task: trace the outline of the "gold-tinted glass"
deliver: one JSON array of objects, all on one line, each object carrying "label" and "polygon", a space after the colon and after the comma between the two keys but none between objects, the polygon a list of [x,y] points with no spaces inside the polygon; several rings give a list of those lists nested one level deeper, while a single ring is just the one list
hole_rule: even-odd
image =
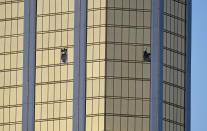
[{"label": "gold-tinted glass", "polygon": [[23,76],[23,42],[24,10],[24,1],[22,0],[17,1],[5,0],[0,0],[0,131],[22,131],[22,98]]},{"label": "gold-tinted glass", "polygon": [[[74,59],[73,61],[74,49],[74,0],[37,0],[37,18],[36,51],[36,76],[35,99],[35,131],[72,131],[73,97],[73,67]],[[61,58],[61,49],[67,49],[67,61],[63,62]]]},{"label": "gold-tinted glass", "polygon": [[149,54],[151,50],[151,0],[109,0],[107,4],[107,24],[106,30],[107,34],[106,38],[107,42],[106,47],[106,95],[106,100],[105,111],[106,116],[105,121],[106,121],[105,126],[107,131],[150,131],[150,62],[144,61],[143,56],[145,49]]},{"label": "gold-tinted glass", "polygon": [[186,1],[184,0],[175,1],[173,0],[165,0],[164,3],[164,47],[163,54],[164,52],[163,63],[163,130],[166,131],[184,131],[185,127],[185,113],[184,115],[185,109],[185,71],[186,73],[185,65],[185,61],[186,55],[185,48],[186,42],[185,44],[186,35],[185,31],[186,27],[186,17],[185,13],[186,7]]},{"label": "gold-tinted glass", "polygon": [[105,23],[106,25],[106,1],[104,0],[88,0],[87,17],[87,55],[86,68],[87,66],[86,73],[86,85],[86,131],[103,131],[104,129],[104,107],[105,101],[104,97],[105,93],[105,48],[106,44],[105,40],[106,36],[105,37],[106,31],[105,33],[106,28]]}]

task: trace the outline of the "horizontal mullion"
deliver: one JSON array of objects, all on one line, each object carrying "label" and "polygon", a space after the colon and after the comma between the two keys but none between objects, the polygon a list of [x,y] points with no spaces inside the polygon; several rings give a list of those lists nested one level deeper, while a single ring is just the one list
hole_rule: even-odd
[{"label": "horizontal mullion", "polygon": [[172,123],[177,125],[184,126],[186,124],[182,123],[172,120],[168,119],[164,117],[163,116],[163,120],[167,122]]},{"label": "horizontal mullion", "polygon": [[0,106],[0,110],[1,109],[11,108],[22,107],[22,104],[17,104],[13,105],[8,105]]},{"label": "horizontal mullion", "polygon": [[63,15],[67,14],[71,15],[69,14],[74,14],[74,11],[68,11],[64,12],[60,12],[52,13],[41,14],[37,14],[37,18],[43,17],[52,16]]},{"label": "horizontal mullion", "polygon": [[72,119],[72,116],[67,116],[69,117],[62,117],[52,118],[40,119],[36,119],[35,122],[41,122],[50,121],[63,120]]},{"label": "horizontal mullion", "polygon": [[185,38],[187,37],[180,34],[176,33],[166,29],[162,30],[166,33],[179,37],[183,39],[187,39]]},{"label": "horizontal mullion", "polygon": [[36,83],[36,86],[43,85],[56,84],[65,83],[69,83],[69,82],[73,83],[73,79],[67,79],[69,80],[64,80],[54,81],[42,82]]},{"label": "horizontal mullion", "polygon": [[20,3],[25,1],[23,0],[9,0],[11,1],[0,2],[0,5],[10,4],[15,3]]},{"label": "horizontal mullion", "polygon": [[0,87],[0,91],[2,89],[4,89],[17,88],[19,88],[23,87],[22,83],[21,85],[15,85],[3,86]]},{"label": "horizontal mullion", "polygon": [[185,87],[183,87],[173,83],[165,81],[163,81],[163,85],[164,84],[175,87],[181,89],[185,91]]},{"label": "horizontal mullion", "polygon": [[163,100],[163,103],[180,109],[184,109],[186,108],[182,106],[174,103],[169,102],[165,100]]},{"label": "horizontal mullion", "polygon": [[175,53],[185,56],[185,53],[179,51],[165,46],[162,48],[164,49]]},{"label": "horizontal mullion", "polygon": [[0,22],[10,21],[23,20],[24,20],[24,16],[19,16],[21,17],[14,17],[10,18],[0,19]]},{"label": "horizontal mullion", "polygon": [[113,116],[126,117],[130,117],[143,118],[150,118],[150,115],[137,115],[123,114],[109,113],[105,113],[106,117],[109,116]]},{"label": "horizontal mullion", "polygon": [[144,12],[151,12],[151,9],[143,9],[131,8],[127,8],[113,7],[107,7],[107,11],[110,10],[114,10],[127,11],[131,11]]},{"label": "horizontal mullion", "polygon": [[60,32],[73,31],[75,29],[73,28],[66,28],[64,29],[59,29],[53,30],[39,31],[38,30],[37,35],[40,34],[46,34],[53,33]]},{"label": "horizontal mullion", "polygon": [[36,102],[35,103],[36,107],[38,105],[42,106],[40,105],[51,104],[60,103],[71,102],[72,104],[73,100],[74,99],[65,99],[63,100],[58,100],[50,101]]},{"label": "horizontal mullion", "polygon": [[185,22],[185,19],[182,18],[172,14],[165,12],[164,11],[164,15],[167,16],[168,16],[177,20],[179,20],[183,22]]},{"label": "horizontal mullion", "polygon": [[[10,122],[0,123],[0,127],[1,126],[11,125],[22,124],[22,121],[17,121],[13,122]],[[8,117],[8,116],[7,115],[7,117]]]},{"label": "horizontal mullion", "polygon": [[162,65],[164,66],[174,70],[179,71],[183,73],[185,73],[185,70],[175,67],[171,65],[165,64]]}]

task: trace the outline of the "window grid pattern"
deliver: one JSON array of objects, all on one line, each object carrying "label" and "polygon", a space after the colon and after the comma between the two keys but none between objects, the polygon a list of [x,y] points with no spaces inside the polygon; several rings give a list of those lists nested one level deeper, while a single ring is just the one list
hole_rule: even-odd
[{"label": "window grid pattern", "polygon": [[[37,0],[37,18],[36,51],[36,76],[35,99],[35,131],[72,131],[73,97],[73,71],[74,57],[73,59],[74,51],[74,0]],[[67,58],[67,62],[63,63],[61,60],[61,49],[63,49],[66,48],[68,53]]]},{"label": "window grid pattern", "polygon": [[186,55],[185,46],[185,42],[186,36],[185,31],[186,27],[186,12],[185,14],[186,6],[186,1],[184,0],[165,0],[164,3],[164,33],[163,66],[163,130],[166,131],[184,131],[185,129],[185,71],[186,73],[185,64]]},{"label": "window grid pattern", "polygon": [[104,127],[104,103],[105,77],[105,45],[106,23],[106,1],[100,0],[88,0],[87,15],[87,53],[86,68],[87,66],[86,73],[86,126],[86,131],[101,131],[105,130]]},{"label": "window grid pattern", "polygon": [[149,131],[150,129],[150,62],[143,61],[143,53],[146,49],[149,54],[151,50],[151,0],[107,0],[107,24],[106,30],[107,34],[106,39],[107,40],[106,47],[106,88],[105,123],[105,130],[110,131]]},{"label": "window grid pattern", "polygon": [[0,131],[11,131],[9,130],[22,131],[22,97],[23,77],[23,43],[24,9],[24,0],[19,1],[15,0],[10,1],[8,0],[0,0],[0,13],[1,11],[0,20],[0,75]]}]

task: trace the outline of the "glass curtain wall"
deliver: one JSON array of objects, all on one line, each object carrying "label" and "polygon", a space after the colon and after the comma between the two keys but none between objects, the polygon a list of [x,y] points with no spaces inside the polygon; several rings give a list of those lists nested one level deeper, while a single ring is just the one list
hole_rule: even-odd
[{"label": "glass curtain wall", "polygon": [[106,41],[106,87],[105,91],[106,95],[105,102],[105,130],[110,131],[150,131],[150,67],[151,63],[143,60],[143,56],[145,49],[149,54],[151,51],[151,0],[107,0],[107,6]]},{"label": "glass curtain wall", "polygon": [[23,44],[24,10],[24,0],[0,0],[0,14],[1,12],[0,19],[0,131],[22,131],[22,98],[23,76]]},{"label": "glass curtain wall", "polygon": [[[35,131],[72,131],[73,97],[73,70],[74,40],[74,0],[37,0],[37,23],[36,46],[36,72],[35,103]],[[61,50],[67,49],[67,58],[66,62],[61,61]]]},{"label": "glass curtain wall", "polygon": [[86,108],[86,131],[104,131],[104,107],[105,101],[104,103],[105,89],[105,65],[106,61],[105,57],[106,39],[105,33],[106,35],[106,0],[88,0],[87,17],[87,53],[86,68],[87,66],[86,75]]},{"label": "glass curtain wall", "polygon": [[[117,131],[131,131],[133,130],[150,131],[150,62],[144,61],[143,56],[144,51],[151,52],[151,0],[88,0],[87,17],[87,58],[86,63],[87,67],[86,74],[86,131],[104,130]],[[35,103],[35,131],[72,131],[73,97],[74,29],[74,0],[37,0],[37,23],[36,46],[36,72]],[[24,0],[0,0],[0,62],[0,130],[5,131],[13,130],[18,131],[22,131],[22,103],[23,69],[23,43],[24,11]],[[164,0],[164,17],[163,84],[163,130],[168,131],[185,131],[185,65],[186,53],[185,49],[186,45],[186,0]],[[61,59],[61,50],[67,49],[67,59],[65,63]]]},{"label": "glass curtain wall", "polygon": [[186,27],[186,1],[184,0],[164,0],[164,44],[163,57],[164,55],[163,62],[163,130],[166,131],[184,131],[185,129],[185,76],[186,68],[185,70],[186,50],[185,52],[186,44],[186,31],[185,33]]}]

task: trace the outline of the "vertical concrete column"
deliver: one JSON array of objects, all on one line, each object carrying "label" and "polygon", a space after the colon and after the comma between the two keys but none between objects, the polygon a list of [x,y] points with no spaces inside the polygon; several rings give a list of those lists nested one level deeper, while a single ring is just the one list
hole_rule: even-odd
[{"label": "vertical concrete column", "polygon": [[150,130],[153,131],[162,131],[162,108],[163,90],[162,86],[163,74],[163,38],[164,18],[164,12],[163,14],[164,8],[164,1],[162,0],[152,0],[152,32],[151,37],[152,35],[151,52],[151,105],[150,126]]},{"label": "vertical concrete column", "polygon": [[24,0],[24,46],[23,65],[23,100],[22,123],[22,131],[34,131],[34,125],[35,97],[35,69],[36,63],[35,59],[36,45],[36,0]]},{"label": "vertical concrete column", "polygon": [[87,32],[86,28],[87,24],[87,0],[75,0],[75,19],[74,44],[74,78],[73,97],[73,131],[85,131],[85,119],[86,97],[86,40]]}]

